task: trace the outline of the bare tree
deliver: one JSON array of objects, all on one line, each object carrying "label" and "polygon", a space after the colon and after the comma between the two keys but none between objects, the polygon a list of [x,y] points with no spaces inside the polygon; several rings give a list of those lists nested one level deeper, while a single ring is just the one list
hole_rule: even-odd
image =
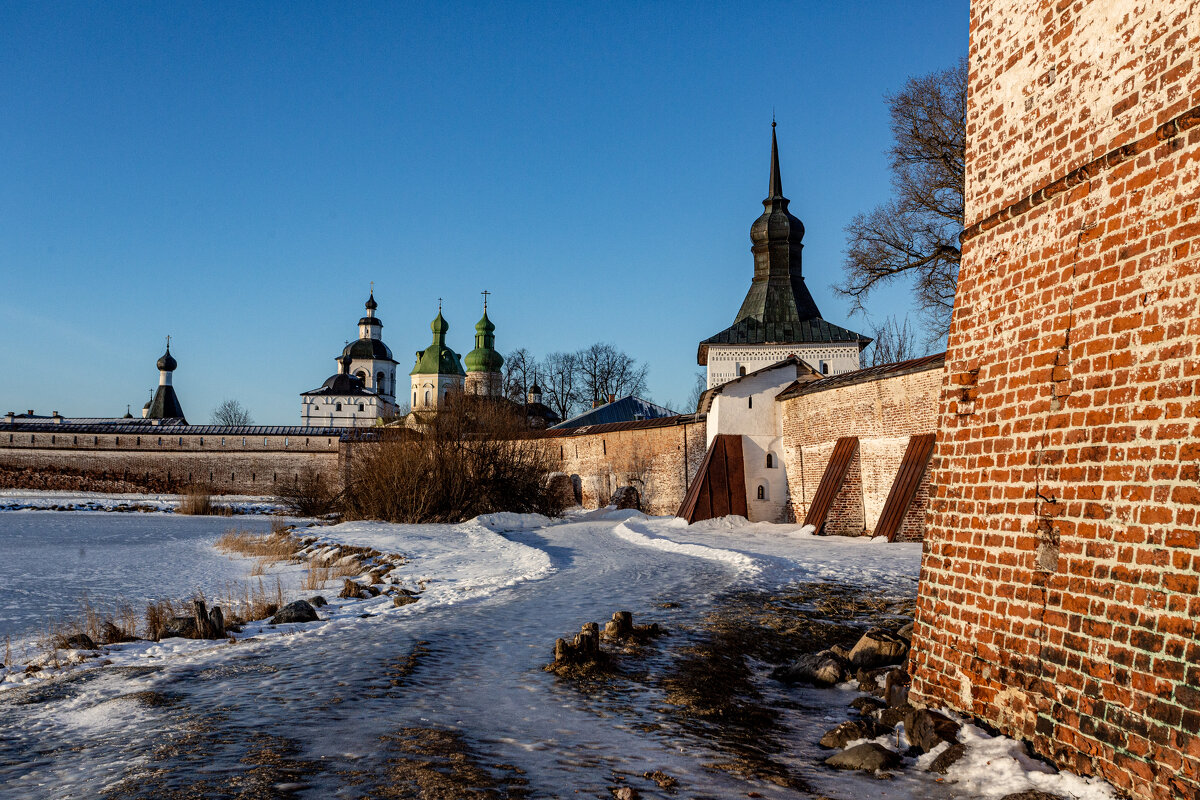
[{"label": "bare tree", "polygon": [[505,397],[517,403],[525,403],[529,387],[532,383],[532,376],[536,366],[536,362],[527,349],[522,347],[515,350],[505,355],[503,369],[503,392]]},{"label": "bare tree", "polygon": [[579,384],[583,402],[606,400],[609,395],[621,396],[646,394],[648,367],[637,363],[636,359],[606,343],[597,343],[576,353]]},{"label": "bare tree", "polygon": [[894,363],[920,357],[925,354],[919,350],[915,334],[911,329],[907,316],[900,324],[893,315],[883,322],[872,326],[872,334],[873,341],[869,358],[870,366]]},{"label": "bare tree", "polygon": [[963,229],[965,130],[967,63],[964,57],[953,67],[909,80],[899,93],[887,96],[894,142],[889,154],[894,197],[867,213],[857,215],[846,228],[847,244],[843,281],[836,289],[851,298],[857,311],[861,311],[872,290],[900,276],[911,276],[916,303],[927,320],[934,339],[948,330],[960,260],[959,237]]},{"label": "bare tree", "polygon": [[211,417],[213,424],[227,426],[242,426],[254,424],[252,418],[248,410],[235,399],[225,399],[213,410]]},{"label": "bare tree", "polygon": [[695,375],[695,380],[689,395],[687,403],[687,410],[683,413],[694,413],[698,410],[701,397],[703,393],[707,388],[707,380],[704,372],[697,372]]},{"label": "bare tree", "polygon": [[543,391],[546,404],[551,408],[564,420],[570,418],[581,401],[576,353],[553,352],[547,355],[538,367],[537,379]]}]

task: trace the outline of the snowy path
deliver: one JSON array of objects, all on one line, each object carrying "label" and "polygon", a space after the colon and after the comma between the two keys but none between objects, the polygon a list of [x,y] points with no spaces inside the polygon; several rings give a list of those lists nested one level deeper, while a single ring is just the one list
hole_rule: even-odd
[{"label": "snowy path", "polygon": [[[0,692],[0,798],[92,798],[115,786],[119,797],[234,796],[196,786],[235,787],[251,752],[266,740],[291,748],[288,758],[308,765],[302,778],[277,781],[258,797],[362,797],[368,793],[351,782],[381,775],[392,754],[383,737],[407,726],[458,730],[489,764],[504,762],[523,769],[533,797],[609,797],[614,773],[628,775],[646,797],[667,797],[639,776],[655,769],[675,776],[688,797],[798,797],[796,791],[704,769],[715,755],[702,740],[670,727],[644,725],[663,701],[651,683],[623,693],[586,695],[543,671],[556,637],[572,635],[584,621],[603,621],[619,608],[677,631],[698,621],[720,592],[747,586],[774,587],[796,579],[836,578],[912,595],[920,546],[886,546],[859,540],[816,539],[782,526],[705,524],[683,529],[675,521],[599,512],[546,525],[502,514],[457,526],[402,526],[362,523],[328,528],[331,538],[413,556],[402,569],[407,584],[427,578],[427,589],[417,604],[392,609],[386,597],[360,603],[353,610],[379,613],[366,619],[345,613],[290,635],[275,635],[123,668],[98,669],[35,687]],[[932,783],[837,777],[838,797],[952,797]],[[822,714],[843,714],[850,693],[809,691],[796,740],[810,741],[831,725]]]}]

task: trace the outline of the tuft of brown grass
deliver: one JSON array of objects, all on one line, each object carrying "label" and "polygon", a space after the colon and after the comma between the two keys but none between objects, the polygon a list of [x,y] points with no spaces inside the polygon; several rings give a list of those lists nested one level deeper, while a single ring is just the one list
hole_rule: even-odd
[{"label": "tuft of brown grass", "polygon": [[347,563],[335,563],[331,565],[310,564],[305,574],[302,587],[305,591],[322,590],[329,581],[341,578],[357,576],[363,572],[363,566],[359,561]]},{"label": "tuft of brown grass", "polygon": [[232,516],[233,511],[231,507],[214,503],[212,495],[208,488],[198,485],[193,485],[185,488],[177,507],[177,513],[188,515]]},{"label": "tuft of brown grass", "polygon": [[284,604],[284,594],[280,580],[276,578],[273,588],[268,588],[260,578],[255,584],[246,583],[227,587],[221,604],[227,611],[226,616],[227,622],[238,625],[251,621],[265,619],[274,615]]},{"label": "tuft of brown grass", "polygon": [[159,600],[148,603],[145,610],[146,638],[155,641],[159,641],[168,624],[173,617],[182,615],[182,610],[176,607],[175,603],[170,600]]},{"label": "tuft of brown grass", "polygon": [[289,529],[260,534],[238,529],[230,529],[220,536],[215,543],[216,547],[221,550],[260,559],[267,563],[286,561],[298,561],[298,552],[306,545],[301,539],[293,535]]}]

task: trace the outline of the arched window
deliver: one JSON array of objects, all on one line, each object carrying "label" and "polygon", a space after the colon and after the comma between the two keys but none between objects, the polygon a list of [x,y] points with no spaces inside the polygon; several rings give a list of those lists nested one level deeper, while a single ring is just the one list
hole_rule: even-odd
[{"label": "arched window", "polygon": [[412,405],[415,407],[417,403],[417,394],[414,390],[413,395]]},{"label": "arched window", "polygon": [[773,454],[769,452],[766,455],[766,468],[774,468],[774,463]]},{"label": "arched window", "polygon": [[749,396],[751,397],[748,397],[748,408],[752,408],[753,406],[753,396]]},{"label": "arched window", "polygon": [[386,394],[385,375],[382,371],[377,373],[376,380],[376,387],[379,394]]},{"label": "arched window", "polygon": [[363,381],[365,386],[367,375],[363,370],[358,370],[355,374],[359,379]]},{"label": "arched window", "polygon": [[364,405],[363,403],[359,403],[358,406],[358,410],[359,412],[363,412],[365,410]]},{"label": "arched window", "polygon": [[829,367],[828,362],[822,361],[820,364],[820,370],[823,375],[829,375]]},{"label": "arched window", "polygon": [[757,491],[757,500],[766,500],[766,490],[765,485],[759,485]]},{"label": "arched window", "polygon": [[739,366],[738,369],[738,376],[741,377],[746,375],[746,370],[745,366]]},{"label": "arched window", "polygon": [[424,405],[427,406],[431,405],[431,394],[430,390],[426,390],[424,396]]},{"label": "arched window", "polygon": [[342,405],[339,401],[339,403],[336,403],[336,411],[341,411],[342,409]]}]

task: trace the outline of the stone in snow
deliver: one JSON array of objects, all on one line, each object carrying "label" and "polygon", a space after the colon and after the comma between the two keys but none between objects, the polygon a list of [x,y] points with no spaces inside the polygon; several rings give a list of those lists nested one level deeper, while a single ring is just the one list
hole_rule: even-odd
[{"label": "stone in snow", "polygon": [[869,772],[897,768],[901,763],[900,755],[876,743],[869,742],[857,745],[834,755],[825,760],[825,764],[837,769],[871,771]]},{"label": "stone in snow", "polygon": [[319,619],[316,611],[311,604],[304,600],[297,600],[285,606],[271,618],[271,624],[279,624],[298,623],[315,621]]}]

